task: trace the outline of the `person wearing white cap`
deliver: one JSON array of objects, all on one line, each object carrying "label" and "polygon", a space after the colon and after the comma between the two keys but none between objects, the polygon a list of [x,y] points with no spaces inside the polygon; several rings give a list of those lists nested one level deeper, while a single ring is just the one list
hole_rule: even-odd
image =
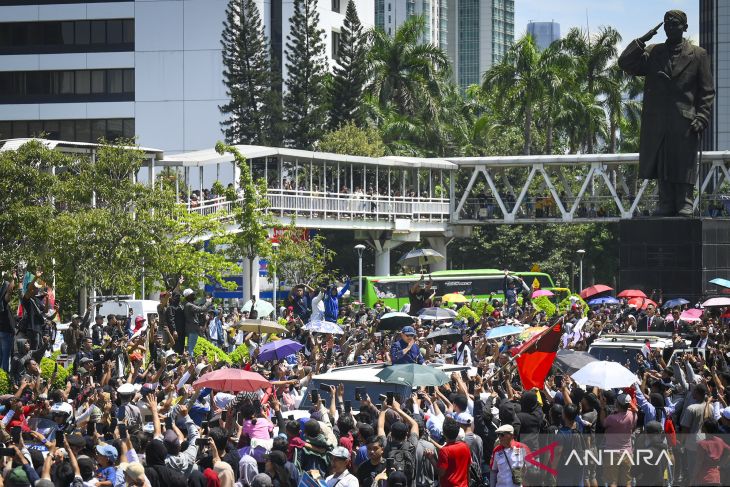
[{"label": "person wearing white cap", "polygon": [[117,411],[117,418],[120,422],[126,418],[129,432],[135,432],[142,428],[143,420],[139,407],[131,402],[132,399],[136,391],[132,383],[124,383],[117,388],[117,393],[121,401],[121,405]]},{"label": "person wearing white cap", "polygon": [[205,305],[201,306],[194,304],[195,294],[192,289],[186,288],[182,293],[185,303],[183,308],[185,321],[185,332],[188,338],[188,353],[192,356],[199,334],[204,333],[202,328],[204,324],[200,320],[200,316],[204,314],[212,305],[212,298],[207,296]]},{"label": "person wearing white cap", "polygon": [[359,487],[359,482],[357,478],[347,470],[350,462],[350,453],[345,447],[339,446],[336,447],[329,453],[332,458],[332,474],[326,478],[326,483],[328,487]]},{"label": "person wearing white cap", "polygon": [[498,443],[495,447],[492,454],[490,466],[491,470],[490,481],[490,487],[513,487],[522,485],[522,472],[525,466],[525,459],[528,449],[526,445],[514,440],[514,427],[509,424],[505,424],[496,429],[496,433],[498,436]]}]

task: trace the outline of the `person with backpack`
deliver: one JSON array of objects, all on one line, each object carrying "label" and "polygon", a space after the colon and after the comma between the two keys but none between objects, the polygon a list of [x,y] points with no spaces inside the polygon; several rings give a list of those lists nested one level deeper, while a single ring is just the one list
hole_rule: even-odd
[{"label": "person with backpack", "polygon": [[394,399],[392,404],[385,408],[381,412],[378,419],[378,435],[385,437],[385,420],[387,411],[391,410],[395,412],[400,416],[401,420],[392,423],[390,429],[390,434],[386,439],[385,450],[384,455],[386,459],[393,458],[396,470],[404,473],[408,479],[409,487],[415,486],[415,454],[419,440],[418,435],[418,425],[416,421],[402,410],[399,403]]},{"label": "person with backpack", "polygon": [[[558,472],[556,481],[558,486],[582,486],[585,478],[585,467],[582,463],[586,446],[584,436],[579,430],[576,420],[578,416],[578,408],[573,404],[568,404],[563,407],[562,418],[562,426],[558,429],[556,437],[558,445],[555,449],[555,454],[553,468]],[[573,460],[574,455],[577,455],[580,461]]]},{"label": "person with backpack", "polygon": [[472,462],[472,457],[470,449],[464,441],[458,441],[460,429],[459,425],[451,416],[444,419],[443,434],[446,444],[442,447],[438,449],[438,455],[432,449],[425,452],[427,459],[431,462],[438,474],[439,478],[439,485],[442,487],[469,487],[469,468]]}]

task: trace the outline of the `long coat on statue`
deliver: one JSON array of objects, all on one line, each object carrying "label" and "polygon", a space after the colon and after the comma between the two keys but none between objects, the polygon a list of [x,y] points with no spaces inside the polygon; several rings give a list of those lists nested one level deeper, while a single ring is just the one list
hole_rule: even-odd
[{"label": "long coat on statue", "polygon": [[696,157],[698,148],[699,136],[690,129],[690,124],[696,117],[702,119],[707,127],[715,93],[709,58],[705,50],[683,39],[680,44],[673,46],[663,43],[646,46],[639,40],[632,41],[619,57],[618,65],[630,75],[645,76],[640,141],[640,160],[639,177],[646,179],[659,179],[674,183],[694,184],[696,180]]}]

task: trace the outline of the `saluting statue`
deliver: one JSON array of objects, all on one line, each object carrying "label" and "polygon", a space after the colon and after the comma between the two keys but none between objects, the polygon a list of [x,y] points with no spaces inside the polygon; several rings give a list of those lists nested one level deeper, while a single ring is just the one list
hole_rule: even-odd
[{"label": "saluting statue", "polygon": [[[654,216],[692,216],[693,190],[697,175],[696,160],[701,131],[707,127],[715,92],[708,54],[703,48],[691,44],[682,37],[688,26],[686,13],[678,10],[669,10],[664,17],[664,21],[638,39],[631,42],[618,59],[618,64],[626,72],[632,75],[645,77],[640,140],[640,158],[639,175],[642,179],[658,179],[659,203]],[[663,44],[645,45],[654,36],[663,24],[667,39]]]}]

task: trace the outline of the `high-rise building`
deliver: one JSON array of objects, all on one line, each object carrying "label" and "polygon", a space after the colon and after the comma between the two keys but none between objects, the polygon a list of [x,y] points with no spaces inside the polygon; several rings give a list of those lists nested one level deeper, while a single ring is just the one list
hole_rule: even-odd
[{"label": "high-rise building", "polygon": [[700,0],[699,8],[700,18],[700,45],[708,52],[711,62],[715,85],[716,95],[713,107],[712,119],[708,128],[703,134],[703,149],[708,150],[730,150],[730,2],[723,0]]},{"label": "high-rise building", "polygon": [[547,48],[555,41],[560,39],[560,24],[555,22],[529,22],[527,26],[527,33],[532,36],[538,48],[542,50]]},{"label": "high-rise building", "polygon": [[424,17],[426,22],[426,31],[423,37],[423,42],[430,43],[446,48],[446,40],[445,35],[448,9],[446,0],[375,0],[375,26],[380,28],[390,35],[394,34],[397,28],[410,17],[420,15]]},{"label": "high-rise building", "polygon": [[507,49],[514,42],[514,0],[449,0],[447,53],[451,61],[457,83],[463,89],[472,84],[479,84],[485,71],[501,60]]},{"label": "high-rise building", "polygon": [[[227,102],[220,42],[227,0],[86,0],[0,0],[0,138],[25,137],[45,132],[50,138],[78,141],[96,141],[99,137],[138,136],[140,144],[175,152],[209,148],[222,138],[220,106]],[[292,0],[257,0],[267,34],[283,65],[286,41],[293,4]],[[324,29],[330,63],[335,56],[348,0],[319,0],[320,26]],[[359,15],[366,29],[374,23],[374,0],[355,0]]]}]

